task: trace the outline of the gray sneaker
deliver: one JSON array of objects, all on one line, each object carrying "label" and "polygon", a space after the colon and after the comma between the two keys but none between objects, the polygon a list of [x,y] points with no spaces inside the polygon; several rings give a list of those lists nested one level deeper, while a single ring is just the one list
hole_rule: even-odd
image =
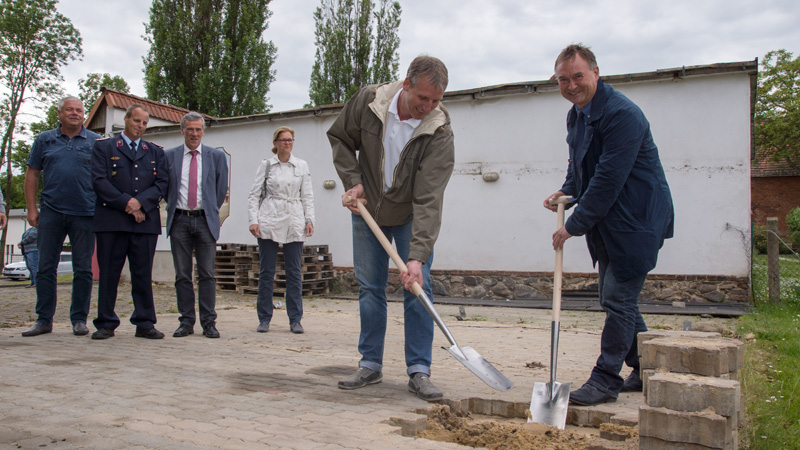
[{"label": "gray sneaker", "polygon": [[269,331],[270,322],[269,321],[265,321],[260,323],[256,330],[257,332],[261,333],[265,333]]},{"label": "gray sneaker", "polygon": [[423,373],[415,373],[410,378],[408,385],[409,391],[413,392],[421,399],[428,401],[435,401],[442,398],[443,396],[442,392],[431,382],[429,376]]},{"label": "gray sneaker", "polygon": [[382,380],[382,373],[377,371],[362,367],[352,375],[339,381],[337,386],[341,389],[346,389],[348,390],[361,388],[367,385],[380,383]]}]

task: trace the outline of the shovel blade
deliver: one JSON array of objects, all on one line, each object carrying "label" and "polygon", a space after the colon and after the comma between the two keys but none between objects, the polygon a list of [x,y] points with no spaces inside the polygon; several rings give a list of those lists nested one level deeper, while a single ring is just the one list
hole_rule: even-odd
[{"label": "shovel blade", "polygon": [[454,345],[445,349],[479,378],[492,388],[503,391],[508,390],[513,386],[513,383],[470,346],[460,347]]},{"label": "shovel blade", "polygon": [[541,423],[557,427],[561,430],[565,428],[567,414],[571,383],[565,383],[563,384],[558,382],[550,383],[535,382],[533,390],[530,408],[530,415],[527,421],[528,423],[532,422]]}]

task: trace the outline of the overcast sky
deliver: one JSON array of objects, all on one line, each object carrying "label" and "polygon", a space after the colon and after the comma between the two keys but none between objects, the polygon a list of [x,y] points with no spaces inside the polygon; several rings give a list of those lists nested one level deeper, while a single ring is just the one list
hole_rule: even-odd
[{"label": "overcast sky", "polygon": [[[554,59],[562,48],[571,43],[581,42],[591,47],[597,56],[601,74],[609,75],[645,72],[674,67],[760,59],[770,50],[785,48],[797,56],[800,52],[800,2],[796,0],[692,0],[653,1],[641,0],[575,0],[568,2],[551,0],[400,0],[403,9],[400,33],[400,75],[415,56],[425,53],[441,58],[449,68],[451,91],[513,82],[545,80],[552,76]],[[83,37],[84,60],[74,62],[63,70],[66,91],[77,95],[77,81],[91,71],[123,76],[135,95],[145,96],[142,67],[148,47],[143,37],[151,0],[59,0],[59,11],[71,19]],[[308,100],[308,87],[315,49],[313,12],[321,0],[273,0],[270,5],[272,15],[265,37],[277,46],[276,78],[268,95],[274,112],[301,108]]]}]

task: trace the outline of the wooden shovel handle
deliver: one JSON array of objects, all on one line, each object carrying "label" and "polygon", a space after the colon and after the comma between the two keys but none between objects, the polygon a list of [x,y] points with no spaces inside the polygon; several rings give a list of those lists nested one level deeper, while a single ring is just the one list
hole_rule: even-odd
[{"label": "wooden shovel handle", "polygon": [[[375,236],[379,241],[386,252],[391,258],[398,269],[402,271],[407,271],[407,267],[395,249],[380,229],[379,225],[375,221],[364,205],[364,199],[357,199],[358,208],[361,216],[370,228]],[[424,295],[424,292],[419,284],[415,281],[412,286],[412,292],[417,296]],[[348,195],[343,198],[346,203],[352,201],[352,197]]]},{"label": "wooden shovel handle", "polygon": [[[555,261],[553,295],[552,318],[553,322],[559,322],[562,296],[563,270],[563,244],[562,247],[556,250]],[[564,226],[565,220],[565,205],[571,201],[571,198],[567,196],[562,196],[549,201],[550,205],[557,204],[557,230]]]}]

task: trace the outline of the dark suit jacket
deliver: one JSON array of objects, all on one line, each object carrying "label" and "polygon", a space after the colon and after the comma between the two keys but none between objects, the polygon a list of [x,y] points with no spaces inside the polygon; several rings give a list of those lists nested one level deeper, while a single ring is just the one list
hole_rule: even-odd
[{"label": "dark suit jacket", "polygon": [[[93,185],[97,197],[93,225],[93,232],[122,231],[136,233],[161,234],[160,212],[158,205],[161,198],[166,194],[168,179],[168,171],[163,149],[156,144],[141,140],[136,152],[128,147],[121,135],[116,137],[96,141],[93,151],[91,168]],[[143,222],[137,224],[133,216],[125,212],[126,205],[133,196],[141,203],[147,219]]]},{"label": "dark suit jacket", "polygon": [[619,92],[599,80],[596,93],[592,100],[589,119],[585,129],[583,144],[576,149],[577,113],[573,107],[568,114],[567,122],[570,159],[566,180],[561,190],[567,195],[577,197],[577,204],[565,225],[568,232],[574,236],[586,234],[589,250],[595,263],[597,239],[602,239],[617,280],[624,281],[646,274],[656,266],[658,252],[666,238],[672,237],[674,217],[671,194],[650,129],[649,123],[640,108]]},{"label": "dark suit jacket", "polygon": [[[210,231],[216,241],[219,237],[221,223],[219,215],[219,209],[225,200],[228,189],[228,170],[227,157],[223,151],[203,144],[201,149],[202,165],[202,173],[199,181],[202,187],[202,200],[206,221]],[[169,172],[169,184],[167,196],[167,219],[166,232],[168,236],[173,222],[180,186],[185,148],[183,144],[165,151]]]}]

